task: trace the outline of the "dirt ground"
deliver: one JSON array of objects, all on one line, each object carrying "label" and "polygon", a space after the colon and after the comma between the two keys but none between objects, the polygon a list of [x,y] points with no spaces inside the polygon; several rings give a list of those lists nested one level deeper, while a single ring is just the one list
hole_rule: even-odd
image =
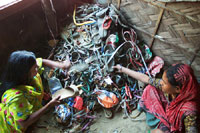
[{"label": "dirt ground", "polygon": [[[89,127],[89,129],[84,132],[91,133],[144,133],[148,131],[150,129],[149,128],[146,124],[145,118],[145,114],[143,113],[136,118],[137,119],[132,120],[129,118],[124,119],[123,116],[123,111],[121,111],[114,113],[114,115],[112,119],[109,119],[104,116],[104,111],[102,110],[97,110],[99,111],[95,112],[97,117]],[[65,126],[61,125],[60,125],[55,121],[55,117],[53,115],[53,110],[52,110],[48,112],[42,117],[41,117],[39,121],[30,129],[32,133],[69,133],[69,131]],[[70,133],[74,132],[75,133],[79,131],[75,130],[70,130]]]}]

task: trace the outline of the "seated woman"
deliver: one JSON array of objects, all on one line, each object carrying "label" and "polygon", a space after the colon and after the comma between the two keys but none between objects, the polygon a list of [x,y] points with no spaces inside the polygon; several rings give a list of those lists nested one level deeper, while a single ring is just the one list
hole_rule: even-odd
[{"label": "seated woman", "polygon": [[196,133],[196,132],[200,131],[199,127],[200,105],[200,87],[193,73],[193,71],[188,65],[184,64],[175,64],[164,71],[162,79],[151,79],[146,75],[118,65],[112,67],[115,68],[120,72],[127,74],[132,77],[145,83],[150,84],[145,88],[140,101],[139,104],[140,109],[144,110],[148,114],[153,116],[157,119],[157,123],[156,128],[158,128],[152,131],[157,132],[157,131],[162,132],[192,132]]},{"label": "seated woman", "polygon": [[70,61],[58,62],[40,58],[36,59],[35,55],[31,52],[25,51],[14,51],[10,56],[7,65],[6,70],[3,76],[3,80],[0,89],[1,102],[0,105],[0,124],[1,122],[0,131],[1,133],[24,132],[26,129],[43,115],[45,111],[54,106],[60,104],[59,96],[53,99],[44,106],[42,107],[41,103],[43,98],[44,92],[42,82],[38,70],[43,65],[47,66],[51,68],[57,68],[68,69],[70,66]]}]

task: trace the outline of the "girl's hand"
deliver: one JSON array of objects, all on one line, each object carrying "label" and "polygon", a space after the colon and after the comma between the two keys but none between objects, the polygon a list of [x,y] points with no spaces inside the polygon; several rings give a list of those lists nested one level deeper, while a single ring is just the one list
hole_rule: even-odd
[{"label": "girl's hand", "polygon": [[62,96],[57,96],[59,97],[54,98],[48,103],[50,107],[54,107],[53,106],[61,104],[61,100],[60,97]]},{"label": "girl's hand", "polygon": [[61,68],[64,70],[68,70],[70,68],[71,64],[69,57],[70,56],[67,56],[65,61],[62,62],[62,64]]},{"label": "girl's hand", "polygon": [[116,71],[120,73],[122,72],[122,66],[120,64],[116,64],[118,65],[111,67],[118,70]]}]

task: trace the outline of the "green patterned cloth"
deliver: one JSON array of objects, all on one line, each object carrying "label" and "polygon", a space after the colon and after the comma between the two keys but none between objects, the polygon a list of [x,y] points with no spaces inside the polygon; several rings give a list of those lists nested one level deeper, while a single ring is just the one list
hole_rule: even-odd
[{"label": "green patterned cloth", "polygon": [[[18,122],[21,121],[25,120],[34,112],[41,108],[42,106],[41,104],[44,92],[43,89],[42,81],[39,73],[37,73],[37,74],[32,80],[30,85],[23,85],[17,86],[8,90],[5,92],[4,93],[1,99],[2,101],[2,103],[0,103],[0,122],[1,124],[0,129],[0,133],[7,133],[22,132],[26,129],[22,129],[19,124]],[[42,59],[38,57],[37,62],[41,73],[42,65]]]}]

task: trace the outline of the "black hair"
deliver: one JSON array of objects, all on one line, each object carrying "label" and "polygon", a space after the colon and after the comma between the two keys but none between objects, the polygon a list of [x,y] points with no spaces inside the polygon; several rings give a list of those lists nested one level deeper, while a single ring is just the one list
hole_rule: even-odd
[{"label": "black hair", "polygon": [[25,85],[29,84],[30,80],[30,70],[32,67],[36,62],[36,58],[34,53],[32,52],[27,51],[23,50],[24,51],[16,51],[12,53],[11,54],[8,60],[7,65],[4,72],[2,76],[2,83],[0,87],[0,97],[2,96],[5,91],[9,89],[18,85]]},{"label": "black hair", "polygon": [[177,73],[179,68],[183,65],[185,64],[180,63],[178,64],[176,64],[171,66],[166,70],[166,74],[169,82],[171,85],[176,86],[182,87],[182,83],[181,82],[177,82],[175,79],[174,75]]}]

